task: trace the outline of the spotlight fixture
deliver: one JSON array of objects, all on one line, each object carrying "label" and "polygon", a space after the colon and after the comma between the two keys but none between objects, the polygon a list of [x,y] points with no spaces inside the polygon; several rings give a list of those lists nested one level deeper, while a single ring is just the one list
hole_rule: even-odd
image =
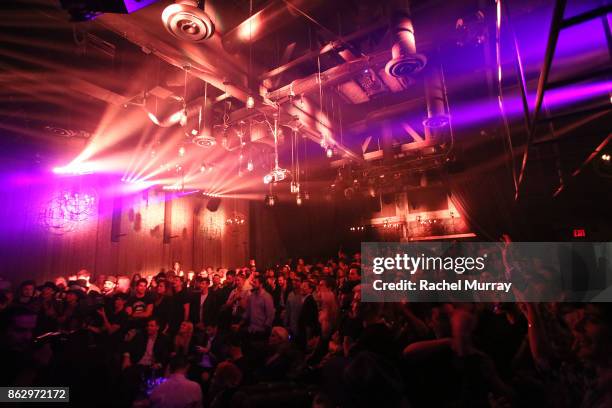
[{"label": "spotlight fixture", "polygon": [[160,127],[166,128],[171,127],[177,124],[184,122],[186,118],[186,114],[184,109],[179,110],[175,112],[169,116],[165,119],[160,119],[153,113],[149,111],[144,107],[142,109],[145,111],[149,119],[156,125]]},{"label": "spotlight fixture", "polygon": [[611,158],[611,155],[607,153],[605,153],[601,155],[601,160],[605,162],[610,162]]},{"label": "spotlight fixture", "polygon": [[247,99],[246,104],[247,109],[253,109],[255,105],[255,101],[253,97],[254,96],[249,95]]},{"label": "spotlight fixture", "polygon": [[334,154],[333,148],[331,147],[327,147],[326,150],[326,154],[327,158],[332,158]]},{"label": "spotlight fixture", "polygon": [[277,200],[277,198],[275,195],[269,194],[265,196],[264,202],[266,205],[271,207],[275,205]]},{"label": "spotlight fixture", "polygon": [[299,206],[303,205],[302,204],[302,199],[299,193],[298,193],[296,197],[296,204]]},{"label": "spotlight fixture", "polygon": [[198,7],[198,1],[194,0],[177,0],[175,3],[168,6],[162,12],[162,20],[167,31],[174,36],[182,40],[187,40],[193,42],[201,42],[212,37],[215,31],[215,26],[211,19],[204,10]]},{"label": "spotlight fixture", "polygon": [[300,186],[298,182],[292,181],[290,185],[290,192],[293,194],[299,194],[300,190]]},{"label": "spotlight fixture", "polygon": [[288,177],[290,173],[289,170],[278,167],[274,168],[271,172],[264,176],[263,180],[264,184],[269,184],[273,182],[279,182],[284,180]]}]

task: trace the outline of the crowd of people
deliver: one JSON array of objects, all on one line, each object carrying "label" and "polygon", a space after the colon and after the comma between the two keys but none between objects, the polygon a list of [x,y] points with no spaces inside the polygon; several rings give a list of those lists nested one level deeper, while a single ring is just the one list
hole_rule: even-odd
[{"label": "crowd of people", "polygon": [[179,263],[150,277],[91,275],[87,270],[38,285],[30,279],[13,288],[0,279],[0,386],[70,386],[70,398],[77,406],[230,407],[366,407],[380,405],[387,407],[569,407],[602,408],[612,406],[612,318],[610,304],[526,303],[361,303],[361,254],[349,256],[341,252],[332,259],[308,263],[301,259],[261,270],[252,260],[246,267],[185,272]]}]

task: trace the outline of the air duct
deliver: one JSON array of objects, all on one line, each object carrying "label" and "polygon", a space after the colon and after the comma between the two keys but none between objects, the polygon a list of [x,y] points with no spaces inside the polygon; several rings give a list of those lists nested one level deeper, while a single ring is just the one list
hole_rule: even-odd
[{"label": "air duct", "polygon": [[440,68],[436,67],[431,67],[428,71],[424,78],[425,98],[427,109],[427,117],[423,122],[426,138],[435,137],[439,130],[447,126],[449,122],[446,110],[446,102],[444,89],[444,85]]},{"label": "air duct", "polygon": [[407,0],[398,0],[397,7],[393,13],[391,19],[391,23],[395,41],[392,47],[392,59],[386,64],[385,69],[388,74],[394,77],[400,78],[409,76],[422,70],[425,65],[427,60],[425,56],[416,52],[415,36],[410,11],[410,2]]},{"label": "air duct", "polygon": [[215,33],[215,27],[213,22],[204,10],[198,7],[198,0],[176,0],[175,3],[168,6],[162,11],[162,20],[167,31],[178,39],[194,42],[200,42],[209,39]]}]

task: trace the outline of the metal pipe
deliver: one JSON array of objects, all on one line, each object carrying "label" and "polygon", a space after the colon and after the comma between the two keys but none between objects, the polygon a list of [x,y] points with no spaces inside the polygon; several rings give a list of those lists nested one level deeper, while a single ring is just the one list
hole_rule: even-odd
[{"label": "metal pipe", "polygon": [[[388,56],[387,52],[382,52],[369,56],[365,56],[329,69],[321,73],[321,86],[324,87],[340,83],[352,79],[353,76],[374,65],[384,62]],[[319,88],[319,75],[316,73],[304,78],[298,79],[283,87],[268,93],[266,97],[271,100],[277,102],[283,102],[289,98],[296,95],[306,94]]]},{"label": "metal pipe", "polygon": [[253,43],[278,30],[285,26],[295,19],[299,15],[291,5],[300,10],[311,10],[321,4],[321,0],[292,0],[291,2],[279,0],[269,4],[259,11],[251,16],[224,35],[222,41],[224,49],[230,53],[235,53],[245,46]]},{"label": "metal pipe", "polygon": [[531,120],[519,175],[517,182],[517,187],[515,196],[515,200],[519,199],[520,187],[525,175],[525,171],[527,163],[529,150],[531,143],[537,124],[538,117],[542,106],[546,85],[550,71],[558,39],[559,33],[562,27],[563,17],[567,0],[557,0],[553,11],[544,61],[541,70],[537,90],[533,118]]},{"label": "metal pipe", "polygon": [[580,24],[588,21],[600,16],[605,15],[612,12],[612,5],[605,5],[577,15],[569,18],[562,21],[561,28],[565,28]]},{"label": "metal pipe", "polygon": [[445,95],[440,68],[434,65],[428,72],[424,79],[425,98],[427,110],[427,119],[423,122],[425,131],[425,139],[439,136],[440,130],[448,124],[448,120],[445,107],[446,107]]},{"label": "metal pipe", "polygon": [[343,43],[352,41],[358,39],[386,26],[387,26],[387,23],[379,23],[373,24],[363,29],[342,37],[338,40],[331,41],[318,50],[314,50],[295,58],[289,62],[260,75],[260,79],[264,80],[272,77],[277,76],[290,69],[319,56],[335,50],[344,50]]},{"label": "metal pipe", "polygon": [[[590,164],[609,143],[612,139],[612,133],[610,133],[595,149],[587,158],[581,165],[572,172],[571,177],[568,181],[572,180],[579,174],[583,171],[586,166]],[[567,183],[559,186],[555,192],[553,193],[553,197],[557,197],[564,189]]]}]

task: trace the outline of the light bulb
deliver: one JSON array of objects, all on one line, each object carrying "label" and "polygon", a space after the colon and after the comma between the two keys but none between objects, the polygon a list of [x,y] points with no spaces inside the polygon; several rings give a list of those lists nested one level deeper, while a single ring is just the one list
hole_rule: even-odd
[{"label": "light bulb", "polygon": [[249,95],[247,99],[246,104],[247,109],[253,109],[255,105],[255,101],[253,97]]},{"label": "light bulb", "polygon": [[332,147],[327,147],[326,152],[327,159],[328,158],[332,158],[333,156],[333,151]]},{"label": "light bulb", "polygon": [[270,172],[270,174],[265,175],[263,179],[264,184],[270,184],[273,180],[273,176]]},{"label": "light bulb", "polygon": [[302,204],[302,199],[300,195],[298,194],[296,198],[296,204],[299,206],[303,205]]}]

